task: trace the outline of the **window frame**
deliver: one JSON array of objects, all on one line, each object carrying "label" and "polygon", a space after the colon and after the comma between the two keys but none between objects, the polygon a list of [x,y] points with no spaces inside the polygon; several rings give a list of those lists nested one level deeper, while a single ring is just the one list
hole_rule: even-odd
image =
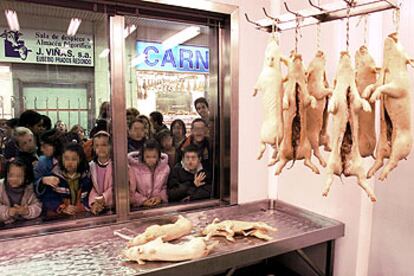
[{"label": "window frame", "polygon": [[[109,43],[111,51],[110,60],[110,97],[112,125],[117,125],[117,130],[113,132],[113,177],[116,213],[111,215],[78,219],[59,221],[43,224],[0,230],[0,239],[4,239],[37,235],[59,231],[71,231],[83,228],[96,227],[103,224],[123,223],[131,219],[142,218],[223,205],[233,205],[238,203],[238,108],[239,104],[238,93],[238,71],[239,7],[230,5],[214,3],[207,1],[198,1],[194,3],[179,4],[179,1],[169,0],[157,0],[135,1],[126,0],[118,1],[84,0],[51,2],[44,0],[22,0],[26,2],[44,4],[51,6],[88,9],[99,12],[106,12],[109,17]],[[214,153],[219,159],[220,198],[167,206],[158,208],[129,212],[129,194],[127,156],[127,126],[125,113],[126,107],[125,82],[125,64],[123,31],[124,27],[125,16],[139,16],[159,19],[160,15],[164,19],[200,24],[200,17],[208,24],[219,19],[217,48],[211,47],[218,59],[217,70],[217,84],[218,101],[215,105],[217,117],[216,130],[219,130],[216,136],[219,146]]]}]

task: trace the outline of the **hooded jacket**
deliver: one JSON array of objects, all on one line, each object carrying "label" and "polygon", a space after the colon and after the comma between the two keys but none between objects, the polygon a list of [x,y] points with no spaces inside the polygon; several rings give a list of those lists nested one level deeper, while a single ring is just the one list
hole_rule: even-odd
[{"label": "hooded jacket", "polygon": [[[42,204],[41,203],[36,196],[33,190],[33,185],[31,184],[26,186],[24,192],[23,196],[21,200],[21,206],[28,205],[29,214],[22,216],[25,219],[33,219],[39,217],[41,213]],[[9,215],[9,210],[11,206],[9,198],[7,194],[5,185],[4,180],[0,180],[0,220],[7,224],[15,221],[15,218]]]},{"label": "hooded jacket", "polygon": [[[37,186],[37,190],[36,192],[39,196],[43,204],[43,208],[48,212],[61,213],[64,208],[71,203],[71,192],[69,184],[67,180],[59,166],[55,166],[55,167],[52,171],[52,176],[55,176],[59,178],[60,182],[56,188],[53,188],[40,182],[41,183]],[[89,210],[88,198],[92,187],[91,180],[87,171],[79,176],[79,187],[78,192],[76,196],[78,200],[73,205],[77,206],[79,211]]]},{"label": "hooded jacket", "polygon": [[110,208],[113,204],[113,188],[112,181],[113,183],[112,170],[112,163],[110,160],[109,163],[105,166],[107,166],[107,170],[105,174],[103,186],[103,188],[101,192],[98,185],[97,174],[97,167],[99,166],[96,161],[91,161],[89,164],[90,168],[90,172],[92,184],[92,189],[89,196],[89,206],[91,206],[97,196],[103,196],[105,200],[105,206]]},{"label": "hooded jacket", "polygon": [[130,203],[135,206],[140,206],[148,199],[155,197],[160,197],[164,203],[168,202],[167,191],[167,183],[170,170],[168,163],[168,157],[166,154],[162,153],[159,161],[153,173],[139,158],[139,152],[132,152],[128,155],[129,169],[130,193]]}]

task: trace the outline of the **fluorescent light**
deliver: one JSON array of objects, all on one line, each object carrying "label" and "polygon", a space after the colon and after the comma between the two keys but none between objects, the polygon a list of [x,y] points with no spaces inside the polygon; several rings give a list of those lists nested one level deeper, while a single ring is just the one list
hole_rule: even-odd
[{"label": "fluorescent light", "polygon": [[11,31],[19,31],[20,29],[19,23],[18,20],[17,14],[15,11],[11,10],[5,10],[5,13],[8,24]]},{"label": "fluorescent light", "polygon": [[200,34],[200,27],[192,26],[191,26],[173,35],[165,40],[162,44],[163,47],[165,51],[166,50],[170,49],[187,41],[195,37]]},{"label": "fluorescent light", "polygon": [[77,18],[72,18],[68,27],[67,34],[67,35],[72,36],[74,36],[76,34],[79,27],[82,21],[81,19]]},{"label": "fluorescent light", "polygon": [[127,26],[124,30],[124,37],[125,39],[136,30],[136,25],[132,24],[134,25]]},{"label": "fluorescent light", "polygon": [[109,55],[110,51],[109,48],[105,48],[99,55],[99,58],[105,58]]},{"label": "fluorescent light", "polygon": [[130,67],[133,67],[143,62],[147,56],[147,55],[143,53],[141,54],[140,55],[136,57],[131,60]]},{"label": "fluorescent light", "polygon": [[0,65],[0,73],[9,73],[10,71],[10,66],[8,66]]}]

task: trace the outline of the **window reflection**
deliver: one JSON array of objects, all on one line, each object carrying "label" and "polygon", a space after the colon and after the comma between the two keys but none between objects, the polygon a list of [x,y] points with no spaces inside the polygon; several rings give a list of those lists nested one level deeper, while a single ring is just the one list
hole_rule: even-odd
[{"label": "window reflection", "polygon": [[[211,31],[212,27],[188,25],[171,21],[130,18],[126,17],[126,29],[133,25],[137,28],[126,37],[127,82],[126,89],[128,132],[128,152],[130,195],[131,209],[160,207],[169,204],[183,203],[212,198],[214,183],[219,181],[214,177],[215,164],[214,155],[215,139],[214,108],[210,107],[209,100],[213,106],[218,96],[217,90],[209,84],[214,75],[210,71],[209,64],[217,64],[216,57],[210,57],[210,47],[215,44],[216,38]],[[137,118],[131,118],[133,108],[140,114]]]}]

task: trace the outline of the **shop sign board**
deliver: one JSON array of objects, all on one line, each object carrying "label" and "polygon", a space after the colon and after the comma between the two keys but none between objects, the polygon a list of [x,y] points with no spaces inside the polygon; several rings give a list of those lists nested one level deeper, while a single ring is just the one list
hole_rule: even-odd
[{"label": "shop sign board", "polygon": [[94,67],[94,47],[92,35],[77,34],[74,36],[68,36],[66,33],[60,32],[26,29],[18,31],[11,31],[6,28],[0,28],[0,62],[21,63],[44,64],[66,65],[77,66],[83,66]]},{"label": "shop sign board", "polygon": [[136,47],[137,51],[137,56],[146,55],[143,61],[137,64],[136,68],[139,70],[148,70],[161,71],[180,72],[207,73],[209,72],[209,49],[205,47],[179,45],[169,49],[163,49],[162,44],[142,41],[137,41]]}]

